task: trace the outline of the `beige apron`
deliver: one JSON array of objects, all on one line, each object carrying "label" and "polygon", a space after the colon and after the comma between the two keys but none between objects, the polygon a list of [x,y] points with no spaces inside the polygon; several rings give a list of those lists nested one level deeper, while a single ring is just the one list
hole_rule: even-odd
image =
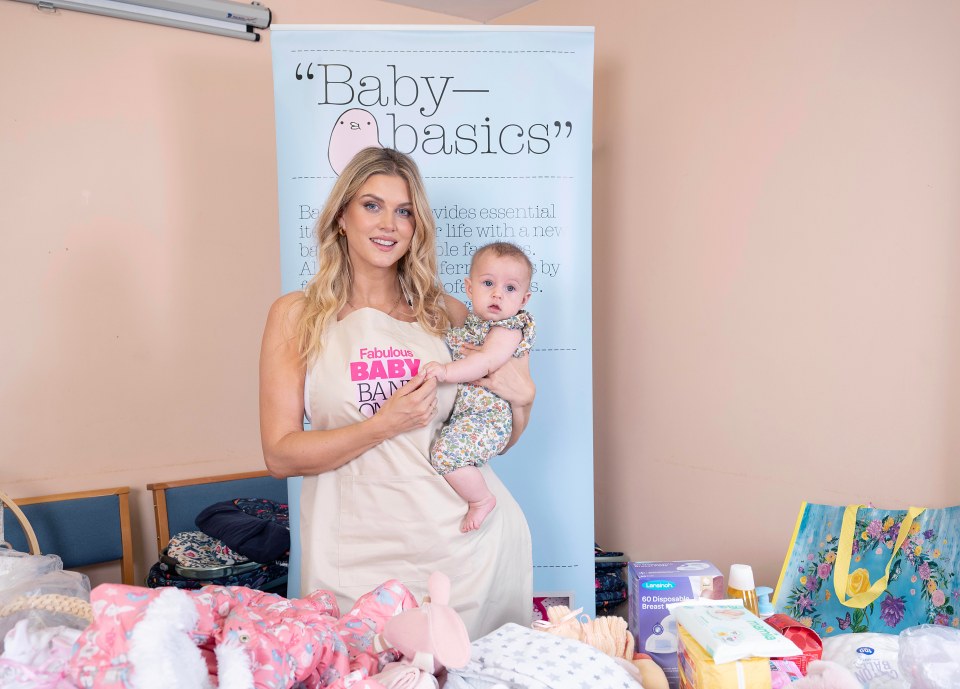
[{"label": "beige apron", "polygon": [[[358,597],[391,578],[401,580],[420,601],[426,592],[426,580],[435,569],[446,573],[452,581],[451,603],[461,615],[473,640],[509,622],[529,625],[532,611],[532,551],[528,526],[519,506],[488,465],[481,470],[498,503],[480,529],[463,535],[458,529],[467,505],[429,465],[429,447],[453,405],[457,385],[443,384],[438,393],[440,413],[429,426],[389,439],[338,469],[320,475],[304,477],[301,498],[302,594],[321,588],[334,592],[344,614]],[[375,309],[363,307],[331,326],[321,355],[308,372],[305,389],[312,429],[330,429],[358,422],[369,416],[424,364],[432,360],[448,362],[451,358],[441,338],[426,333],[418,324],[398,321]]]}]

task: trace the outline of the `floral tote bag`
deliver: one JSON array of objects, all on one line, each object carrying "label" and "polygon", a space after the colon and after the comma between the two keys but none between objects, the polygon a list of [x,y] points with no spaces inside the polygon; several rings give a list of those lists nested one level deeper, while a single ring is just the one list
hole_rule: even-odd
[{"label": "floral tote bag", "polygon": [[906,510],[888,510],[856,505],[834,506],[803,503],[774,596],[774,607],[825,636],[848,632],[882,632],[896,634],[908,627],[925,623],[960,627],[960,579],[960,506],[938,509],[910,508]]}]

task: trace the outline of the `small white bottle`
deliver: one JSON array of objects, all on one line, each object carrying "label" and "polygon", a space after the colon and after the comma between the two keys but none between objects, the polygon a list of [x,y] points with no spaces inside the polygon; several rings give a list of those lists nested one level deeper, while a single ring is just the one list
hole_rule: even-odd
[{"label": "small white bottle", "polygon": [[759,586],[755,588],[758,601],[758,615],[761,619],[765,620],[776,613],[770,598],[774,591],[771,587],[765,586]]},{"label": "small white bottle", "polygon": [[754,578],[751,566],[744,564],[732,564],[728,581],[727,594],[728,598],[740,599],[743,603],[744,607],[755,615],[758,615],[758,601],[754,583]]}]

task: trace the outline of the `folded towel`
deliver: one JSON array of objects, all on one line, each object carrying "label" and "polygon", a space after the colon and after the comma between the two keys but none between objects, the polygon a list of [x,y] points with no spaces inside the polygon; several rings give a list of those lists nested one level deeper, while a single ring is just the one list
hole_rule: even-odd
[{"label": "folded towel", "polygon": [[381,672],[371,678],[381,683],[387,689],[438,689],[438,681],[432,674],[426,673],[412,665],[402,662],[394,662],[385,666]]}]

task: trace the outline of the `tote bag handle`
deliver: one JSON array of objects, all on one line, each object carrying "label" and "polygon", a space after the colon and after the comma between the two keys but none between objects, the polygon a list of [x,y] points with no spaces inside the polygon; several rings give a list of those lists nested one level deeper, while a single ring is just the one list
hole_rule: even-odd
[{"label": "tote bag handle", "polygon": [[885,568],[884,575],[871,584],[869,589],[849,597],[847,595],[851,559],[855,534],[857,510],[863,505],[850,505],[845,508],[838,544],[837,556],[834,574],[834,588],[838,600],[843,606],[862,609],[874,602],[886,589],[888,582],[892,563],[907,537],[915,518],[924,511],[924,508],[910,507],[902,520],[898,535]]}]

